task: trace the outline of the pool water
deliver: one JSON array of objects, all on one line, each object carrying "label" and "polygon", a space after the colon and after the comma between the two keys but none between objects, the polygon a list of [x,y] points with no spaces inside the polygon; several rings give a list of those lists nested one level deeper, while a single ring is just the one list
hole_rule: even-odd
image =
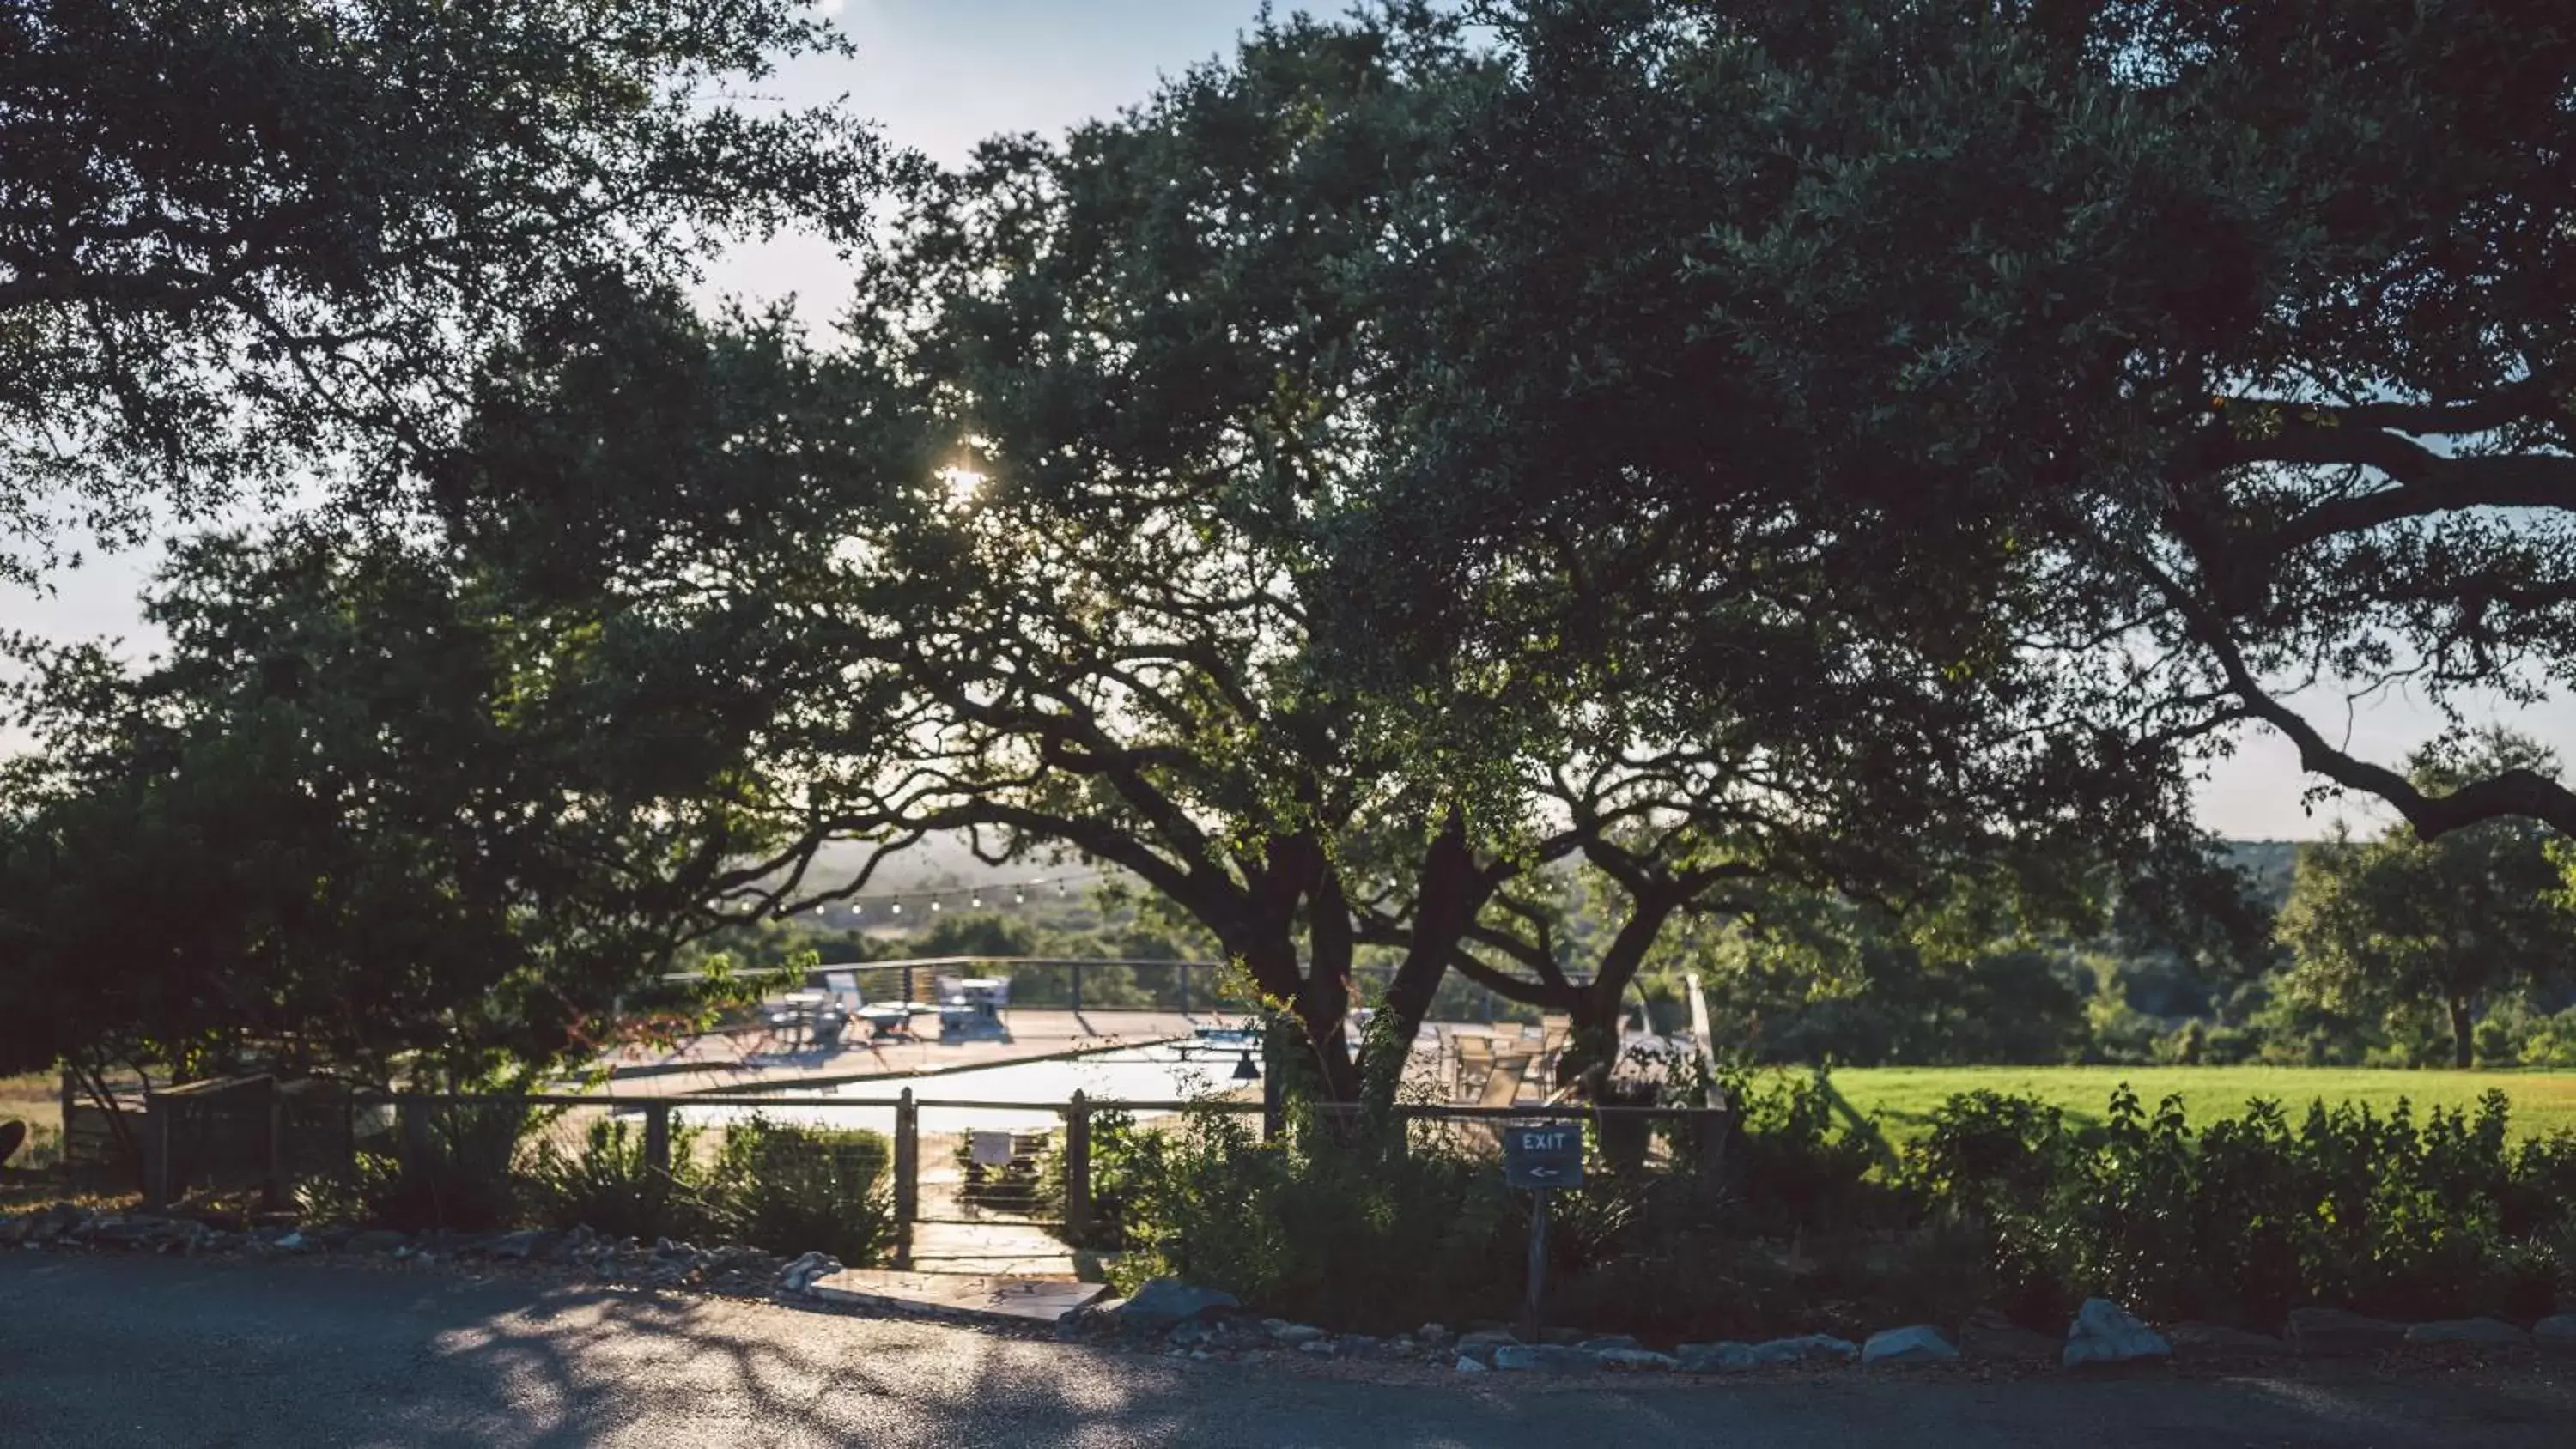
[{"label": "pool water", "polygon": [[[1044,1104],[1068,1101],[1077,1089],[1093,1101],[1189,1101],[1250,1085],[1233,1079],[1244,1053],[1238,1049],[1218,1051],[1166,1043],[918,1076],[879,1078],[816,1090],[783,1089],[781,1094],[804,1100],[825,1096],[886,1102],[910,1086],[916,1098],[935,1102]],[[758,1112],[773,1121],[893,1132],[895,1110],[890,1106],[738,1108],[685,1108],[686,1121],[717,1126]],[[920,1128],[926,1133],[993,1130],[1038,1131],[1061,1125],[1060,1112],[1019,1106],[969,1106],[920,1108]]]}]

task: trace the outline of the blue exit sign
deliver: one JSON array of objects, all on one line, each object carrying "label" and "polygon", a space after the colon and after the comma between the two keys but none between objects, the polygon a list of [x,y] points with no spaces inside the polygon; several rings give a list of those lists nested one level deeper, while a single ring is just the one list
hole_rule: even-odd
[{"label": "blue exit sign", "polygon": [[1582,1129],[1578,1123],[1565,1123],[1540,1126],[1509,1126],[1502,1131],[1507,1186],[1526,1189],[1574,1187],[1583,1183]]}]

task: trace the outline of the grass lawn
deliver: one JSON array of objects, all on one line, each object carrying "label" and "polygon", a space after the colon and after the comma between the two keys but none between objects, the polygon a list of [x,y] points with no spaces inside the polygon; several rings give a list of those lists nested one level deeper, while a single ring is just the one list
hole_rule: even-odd
[{"label": "grass lawn", "polygon": [[21,1119],[50,1130],[59,1130],[61,1122],[59,1077],[51,1072],[11,1077],[0,1077],[0,1120]]},{"label": "grass lawn", "polygon": [[1918,1134],[1934,1109],[1953,1094],[1981,1089],[2040,1098],[2065,1109],[2071,1119],[2099,1120],[2118,1084],[2129,1083],[2150,1111],[2166,1094],[2179,1095],[2193,1124],[2239,1114],[2251,1098],[2278,1100],[2295,1122],[2312,1100],[2362,1102],[2383,1113],[2403,1099],[2412,1102],[2419,1118],[2428,1107],[2468,1107],[2489,1088],[2501,1088],[2512,1101],[2512,1125],[2519,1136],[2576,1128],[2576,1072],[2545,1073],[2268,1067],[2064,1067],[1839,1068],[1830,1075],[1833,1087],[1859,1116],[1877,1115],[1890,1138],[1903,1139]]}]

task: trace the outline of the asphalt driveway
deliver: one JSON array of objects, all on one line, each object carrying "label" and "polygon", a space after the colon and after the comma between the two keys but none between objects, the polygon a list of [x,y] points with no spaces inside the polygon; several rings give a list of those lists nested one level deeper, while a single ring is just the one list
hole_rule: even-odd
[{"label": "asphalt driveway", "polygon": [[2536,1361],[2383,1374],[2363,1366],[2297,1367],[2272,1375],[1999,1380],[1847,1371],[1799,1379],[1558,1381],[1307,1363],[1203,1364],[899,1320],[844,1317],[781,1306],[349,1266],[0,1254],[0,1445],[10,1449],[217,1449],[232,1446],[528,1446],[532,1449],[742,1449],[746,1446],[903,1445],[1475,1446],[1479,1449],[1647,1449],[1651,1446],[1994,1445],[2463,1446],[2576,1446],[2576,1364]]}]

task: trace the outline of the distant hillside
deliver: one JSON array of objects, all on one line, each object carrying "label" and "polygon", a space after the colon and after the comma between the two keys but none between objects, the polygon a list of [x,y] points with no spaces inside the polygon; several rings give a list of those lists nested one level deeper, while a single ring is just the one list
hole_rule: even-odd
[{"label": "distant hillside", "polygon": [[[988,888],[1026,881],[1113,874],[1107,867],[1085,863],[1070,855],[1058,862],[1042,854],[1008,867],[995,868],[975,858],[962,836],[936,835],[884,861],[866,888],[869,895],[911,891]],[[812,877],[816,885],[833,886],[846,881],[865,865],[872,847],[858,843],[843,842],[825,846],[818,854]]]},{"label": "distant hillside", "polygon": [[2229,862],[2249,875],[2254,881],[2257,897],[2275,912],[2286,904],[2294,884],[2299,853],[2306,843],[2295,841],[2228,841],[2222,847]]},{"label": "distant hillside", "polygon": [[[1017,882],[1074,877],[1109,877],[1122,874],[1113,868],[1068,855],[1059,862],[1043,856],[1000,869],[976,860],[960,836],[935,836],[887,860],[866,888],[870,897],[892,893],[1001,887]],[[2294,883],[2298,857],[2304,843],[2296,840],[2225,841],[2221,848],[2227,861],[2251,876],[2258,898],[2275,911],[2285,904]],[[854,843],[836,843],[819,853],[811,883],[824,888],[845,881],[865,863],[869,847]]]}]

